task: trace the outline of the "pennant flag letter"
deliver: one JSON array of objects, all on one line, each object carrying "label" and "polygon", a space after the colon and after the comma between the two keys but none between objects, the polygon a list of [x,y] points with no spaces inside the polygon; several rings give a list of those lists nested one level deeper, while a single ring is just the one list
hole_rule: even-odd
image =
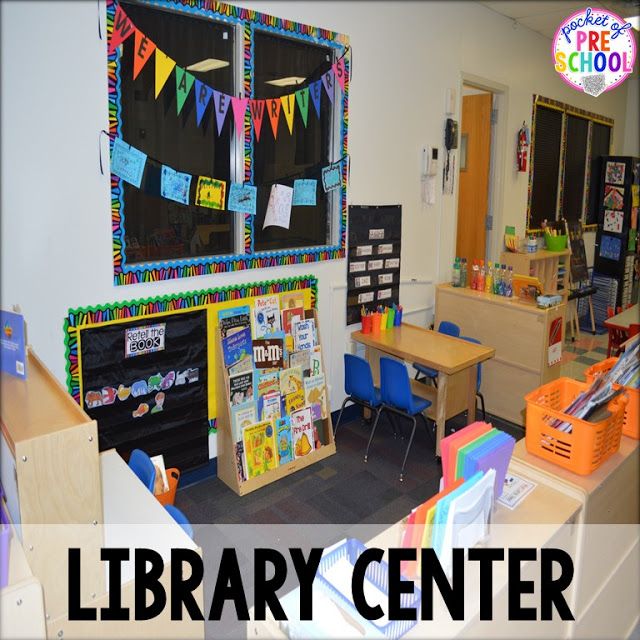
[{"label": "pennant flag letter", "polygon": [[114,141],[111,160],[111,172],[119,177],[123,180],[139,188],[141,183],[147,157],[144,153],[126,143],[121,138],[116,138]]},{"label": "pennant flag letter", "polygon": [[179,115],[183,107],[187,97],[195,81],[195,77],[184,69],[178,66],[176,68],[176,89],[177,111],[177,115]]},{"label": "pennant flag letter", "polygon": [[281,103],[280,99],[271,99],[266,101],[266,106],[270,120],[273,133],[275,139],[277,139],[277,135],[279,116],[280,115]]},{"label": "pennant flag letter", "polygon": [[203,176],[199,176],[196,188],[196,195],[195,204],[199,206],[222,210],[225,208],[225,202],[226,182]]},{"label": "pennant flag letter", "polygon": [[196,115],[197,125],[199,127],[204,113],[214,91],[209,86],[196,79],[195,82],[196,110]]},{"label": "pennant flag letter", "polygon": [[232,97],[231,102],[234,116],[235,128],[238,135],[242,134],[244,131],[244,118],[248,102],[248,98],[238,98]]},{"label": "pennant flag letter", "polygon": [[341,87],[342,91],[344,91],[346,79],[347,74],[343,57],[340,57],[337,62],[332,65],[335,77],[338,81]]},{"label": "pennant flag letter", "polygon": [[295,92],[296,101],[305,127],[307,126],[308,113],[309,101],[309,89],[307,86],[306,88],[299,90]]},{"label": "pennant flag letter", "polygon": [[156,48],[155,63],[155,98],[157,99],[169,76],[176,64],[176,62],[170,58],[163,52]]},{"label": "pennant flag letter", "polygon": [[228,95],[213,90],[213,96],[215,108],[218,135],[220,135],[228,109],[230,100]]},{"label": "pennant flag letter", "polygon": [[317,80],[309,85],[309,90],[314,106],[318,119],[320,117],[321,90],[322,80]]},{"label": "pennant flag letter", "polygon": [[227,209],[231,211],[239,212],[245,214],[252,215],[256,214],[257,187],[247,184],[232,183],[230,187]]},{"label": "pennant flag letter", "polygon": [[324,191],[327,192],[340,188],[341,184],[340,163],[336,163],[323,168],[322,171],[322,179]]},{"label": "pennant flag letter", "polygon": [[284,112],[285,118],[291,135],[292,134],[293,120],[295,104],[295,98],[294,94],[290,94],[280,98],[282,106],[282,111]]},{"label": "pennant flag letter", "polygon": [[134,42],[135,40],[133,58],[133,79],[135,80],[144,66],[147,62],[157,46],[141,32],[136,28]]},{"label": "pennant flag letter", "polygon": [[329,69],[327,72],[322,75],[322,82],[324,86],[328,96],[331,102],[333,103],[335,90],[334,78],[334,74],[333,69]]},{"label": "pennant flag letter", "polygon": [[118,4],[114,18],[113,29],[107,53],[112,54],[118,46],[134,32],[134,26],[122,8],[120,4]]},{"label": "pennant flag letter", "polygon": [[185,205],[189,204],[189,191],[192,178],[190,174],[178,172],[170,167],[163,165],[161,172],[161,193],[162,197],[172,200]]},{"label": "pennant flag letter", "polygon": [[250,100],[250,111],[254,126],[256,141],[259,141],[260,137],[261,127],[264,113],[265,105],[265,100]]},{"label": "pennant flag letter", "polygon": [[294,181],[293,202],[293,206],[316,206],[316,200],[317,180],[313,179],[298,179]]}]

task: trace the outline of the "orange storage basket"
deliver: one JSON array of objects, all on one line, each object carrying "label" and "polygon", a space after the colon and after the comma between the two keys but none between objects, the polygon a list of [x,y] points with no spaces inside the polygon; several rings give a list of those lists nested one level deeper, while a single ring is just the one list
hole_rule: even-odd
[{"label": "orange storage basket", "polygon": [[[628,399],[625,412],[622,433],[627,436],[636,439],[640,439],[640,389],[624,386]],[[595,378],[609,371],[616,363],[619,358],[613,357],[593,365],[584,371],[587,383],[591,384]],[[614,384],[613,388],[617,390],[623,385]]]},{"label": "orange storage basket", "polygon": [[169,490],[161,494],[155,496],[162,505],[174,505],[175,498],[180,476],[180,471],[176,468],[170,468],[166,470],[168,485],[169,483]]},{"label": "orange storage basket", "polygon": [[[598,423],[591,423],[561,412],[583,391],[588,389],[589,385],[569,378],[563,377],[546,384],[526,395],[526,431],[525,438],[527,450],[531,453],[581,475],[588,475],[597,469],[605,460],[618,451],[620,445],[626,400],[624,396],[615,397],[608,405],[611,416]],[[572,424],[572,433],[560,431],[552,425],[557,420]]]}]

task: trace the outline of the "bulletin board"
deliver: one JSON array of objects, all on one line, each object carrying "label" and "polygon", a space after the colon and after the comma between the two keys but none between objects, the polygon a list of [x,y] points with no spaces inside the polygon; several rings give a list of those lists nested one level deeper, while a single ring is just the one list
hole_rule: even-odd
[{"label": "bulletin board", "polygon": [[305,309],[316,308],[317,279],[311,275],[296,278],[275,280],[70,310],[64,324],[66,355],[67,388],[73,397],[98,423],[100,451],[114,446],[126,453],[137,446],[152,455],[163,453],[166,464],[186,470],[208,461],[207,433],[216,431],[216,338],[219,311],[243,305],[253,306],[255,297],[298,291],[303,294]]},{"label": "bulletin board", "polygon": [[371,311],[380,305],[388,306],[399,305],[402,205],[351,205],[349,209],[349,216],[347,280],[347,326],[360,322],[362,308]]}]

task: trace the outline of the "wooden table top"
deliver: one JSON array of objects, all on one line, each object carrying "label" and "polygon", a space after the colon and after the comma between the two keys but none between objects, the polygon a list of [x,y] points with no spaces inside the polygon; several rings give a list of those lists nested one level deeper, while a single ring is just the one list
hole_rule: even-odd
[{"label": "wooden table top", "polygon": [[628,329],[630,324],[640,322],[640,304],[636,303],[635,305],[604,321],[604,326],[615,328]]},{"label": "wooden table top", "polygon": [[452,374],[491,358],[496,354],[494,348],[476,344],[413,325],[404,323],[400,326],[375,334],[370,333],[364,334],[360,331],[356,331],[351,334],[351,338],[357,342],[401,358],[412,363],[418,363],[448,374]]}]

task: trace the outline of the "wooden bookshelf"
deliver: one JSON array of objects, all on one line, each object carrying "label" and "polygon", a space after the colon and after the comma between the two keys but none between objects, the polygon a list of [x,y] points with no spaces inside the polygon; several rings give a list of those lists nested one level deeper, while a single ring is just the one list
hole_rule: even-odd
[{"label": "wooden bookshelf", "polygon": [[[327,405],[327,418],[322,421],[322,433],[318,434],[321,441],[327,443],[307,455],[275,468],[258,476],[241,481],[238,477],[235,453],[235,444],[232,434],[229,398],[229,376],[223,360],[223,353],[220,332],[217,328],[216,337],[218,346],[216,350],[217,398],[217,439],[218,455],[217,459],[218,477],[238,495],[243,496],[315,463],[335,453],[336,451],[330,409]],[[318,315],[315,309],[305,310],[305,318],[315,318],[317,339],[322,351]],[[322,353],[326,389],[328,384],[324,353]]]},{"label": "wooden bookshelf", "polygon": [[569,267],[570,249],[559,251],[539,250],[533,253],[524,253],[502,252],[501,257],[501,263],[513,268],[514,274],[537,277],[541,281],[544,295],[561,295],[566,299],[569,293]]}]

